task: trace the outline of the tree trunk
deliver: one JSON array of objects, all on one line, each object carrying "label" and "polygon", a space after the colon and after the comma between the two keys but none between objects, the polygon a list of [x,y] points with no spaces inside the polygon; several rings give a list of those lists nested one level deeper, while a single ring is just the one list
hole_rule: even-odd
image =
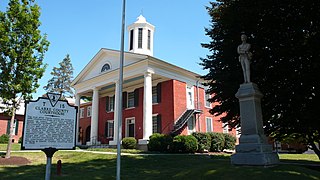
[{"label": "tree trunk", "polygon": [[316,146],[315,142],[311,141],[313,142],[310,142],[310,144],[312,148],[313,151],[315,152],[319,159],[320,161],[320,151],[319,147]]},{"label": "tree trunk", "polygon": [[5,158],[10,158],[11,154],[11,150],[12,142],[14,134],[14,121],[15,117],[16,109],[17,108],[13,107],[12,112],[10,124],[10,128],[9,141],[8,141],[6,153]]}]

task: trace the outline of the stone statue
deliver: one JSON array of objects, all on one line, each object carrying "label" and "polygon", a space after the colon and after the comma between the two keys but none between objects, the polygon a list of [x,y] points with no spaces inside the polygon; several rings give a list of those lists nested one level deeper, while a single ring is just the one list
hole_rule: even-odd
[{"label": "stone statue", "polygon": [[241,64],[243,72],[244,78],[244,83],[248,83],[251,82],[250,79],[250,61],[252,57],[252,53],[249,51],[251,47],[251,45],[250,44],[246,42],[247,38],[248,37],[244,34],[242,34],[241,37],[242,44],[239,45],[237,49],[237,51],[239,55],[239,61]]}]

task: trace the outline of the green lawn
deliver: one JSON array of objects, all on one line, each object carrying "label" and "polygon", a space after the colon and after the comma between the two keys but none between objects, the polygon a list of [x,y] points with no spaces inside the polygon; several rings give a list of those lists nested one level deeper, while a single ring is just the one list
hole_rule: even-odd
[{"label": "green lawn", "polygon": [[[310,179],[319,180],[320,172],[314,169],[319,167],[311,167],[294,164],[283,164],[268,168],[260,167],[250,167],[234,166],[230,165],[230,155],[164,155],[151,155],[147,156],[135,155],[130,156],[122,156],[121,160],[121,179],[194,179],[221,179],[225,180],[232,179],[262,179],[274,180],[279,179]],[[94,154],[88,152],[60,151],[53,156],[52,179],[65,179],[69,180],[90,179],[115,179],[116,167],[116,155]],[[30,153],[22,152],[14,152],[11,156],[22,156],[27,158],[32,161],[32,164],[25,166],[0,166],[0,179],[6,179],[11,180],[20,179],[28,179],[32,180],[39,179],[44,179],[45,171],[45,165],[46,159],[44,153],[40,152],[34,152]],[[318,160],[316,155],[294,154],[284,155],[280,155],[281,162],[290,163],[306,163],[314,165],[320,165],[320,161]],[[63,165],[62,176],[55,175],[56,169],[55,164],[61,158]]]},{"label": "green lawn", "polygon": [[[21,149],[21,144],[15,143],[13,143],[11,148],[12,148],[13,151],[16,151]],[[0,144],[0,151],[6,151],[7,147],[7,144]]]}]

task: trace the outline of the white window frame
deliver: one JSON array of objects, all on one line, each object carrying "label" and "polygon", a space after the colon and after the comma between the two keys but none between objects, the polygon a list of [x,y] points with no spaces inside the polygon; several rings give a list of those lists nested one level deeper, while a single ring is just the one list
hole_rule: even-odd
[{"label": "white window frame", "polygon": [[[101,73],[103,73],[111,70],[111,66],[110,63],[106,62],[108,63],[106,63],[102,66],[100,74]],[[107,67],[109,68],[106,68]]]},{"label": "white window frame", "polygon": [[88,106],[87,109],[87,117],[91,117],[92,113],[92,106]]},{"label": "white window frame", "polygon": [[194,101],[195,103],[194,94],[194,87],[192,86],[187,86],[186,89],[186,98],[187,108],[190,109],[194,109]]},{"label": "white window frame", "polygon": [[[132,92],[128,92],[127,95],[127,108],[134,108],[135,106],[135,94],[133,90]],[[129,106],[129,100],[130,102],[129,95],[129,94],[133,94],[133,100],[132,98],[133,105],[131,106]]]},{"label": "white window frame", "polygon": [[[114,96],[110,96],[109,99],[109,105],[108,103],[109,108],[109,112],[113,112],[115,107],[115,94]],[[113,102],[113,106],[111,106],[111,99]]]},{"label": "white window frame", "polygon": [[84,108],[80,108],[79,117],[80,118],[84,118]]},{"label": "white window frame", "polygon": [[157,131],[158,127],[158,120],[157,122],[158,118],[158,114],[153,114],[152,116],[152,134],[157,133],[157,132],[154,132],[154,119],[153,118],[156,117],[156,128],[157,126],[156,131]]},{"label": "white window frame", "polygon": [[[138,39],[137,37],[138,43],[138,49],[143,49],[143,36],[144,28],[138,28]],[[141,35],[140,33],[141,31]]]},{"label": "white window frame", "polygon": [[[196,127],[196,120],[195,122],[196,119],[194,115],[189,118],[187,123],[188,135],[191,135],[194,131],[195,133]],[[189,129],[189,123],[192,122],[193,128],[194,129]]]},{"label": "white window frame", "polygon": [[152,89],[152,102],[153,104],[157,104],[158,102],[158,91],[157,86],[153,86]]},{"label": "white window frame", "polygon": [[[206,119],[206,132],[213,132],[213,126],[212,119],[213,118],[209,117],[204,118]],[[211,127],[209,130],[208,127],[208,122],[210,122]]]},{"label": "white window frame", "polygon": [[[205,103],[205,107],[207,108],[211,108],[212,107],[211,104],[208,100],[207,97],[207,95],[210,100],[211,96],[211,95],[206,93],[205,91],[204,95]],[[209,103],[210,104],[208,107],[207,103]]]},{"label": "white window frame", "polygon": [[[109,120],[105,123],[107,123],[107,138],[113,138],[114,136],[114,120]],[[109,130],[110,130],[110,125],[112,122],[112,128],[113,130],[112,135]]]},{"label": "white window frame", "polygon": [[223,133],[229,133],[229,127],[228,123],[222,123]]},{"label": "white window frame", "polygon": [[131,121],[130,125],[131,124],[134,124],[134,136],[133,137],[137,136],[136,135],[135,124],[135,117],[130,117],[125,119],[126,127],[126,134],[125,132],[126,137],[129,137],[129,121]]}]

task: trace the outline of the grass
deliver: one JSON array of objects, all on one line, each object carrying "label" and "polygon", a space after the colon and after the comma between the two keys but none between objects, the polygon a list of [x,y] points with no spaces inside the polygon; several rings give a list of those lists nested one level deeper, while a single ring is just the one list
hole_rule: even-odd
[{"label": "grass", "polygon": [[[273,179],[271,180],[284,179],[296,180],[306,179],[319,180],[320,172],[307,166],[284,164],[266,168],[262,167],[252,167],[234,166],[230,164],[230,155],[168,155],[152,155],[144,156],[136,154],[132,156],[121,156],[121,179],[182,179],[186,180],[191,179],[222,179],[226,180],[233,179],[244,179],[248,180],[253,179]],[[115,179],[116,167],[116,155],[98,154],[93,154],[89,152],[59,151],[53,156],[52,175],[51,179],[66,179],[70,180],[77,179]],[[30,153],[22,152],[13,152],[12,156],[22,156],[27,158],[32,161],[32,164],[24,166],[0,166],[0,179],[8,179],[12,180],[19,179],[33,180],[40,179],[44,179],[46,158],[43,152],[34,152]],[[311,154],[280,154],[281,162],[302,163],[307,163],[315,165],[320,165],[320,161],[318,160],[316,155]],[[62,159],[62,176],[55,175],[56,169],[56,161]]]},{"label": "grass", "polygon": [[[149,153],[150,155],[150,152],[140,150],[134,149],[121,149],[121,152],[124,153],[138,154],[142,154]],[[89,148],[86,150],[91,151],[107,152],[112,152],[116,153],[117,151],[117,149],[113,148]]]},{"label": "grass", "polygon": [[[17,151],[21,149],[21,144],[19,143],[12,143],[11,149],[13,150],[11,151]],[[0,151],[6,151],[7,149],[7,144],[0,144]]]}]

